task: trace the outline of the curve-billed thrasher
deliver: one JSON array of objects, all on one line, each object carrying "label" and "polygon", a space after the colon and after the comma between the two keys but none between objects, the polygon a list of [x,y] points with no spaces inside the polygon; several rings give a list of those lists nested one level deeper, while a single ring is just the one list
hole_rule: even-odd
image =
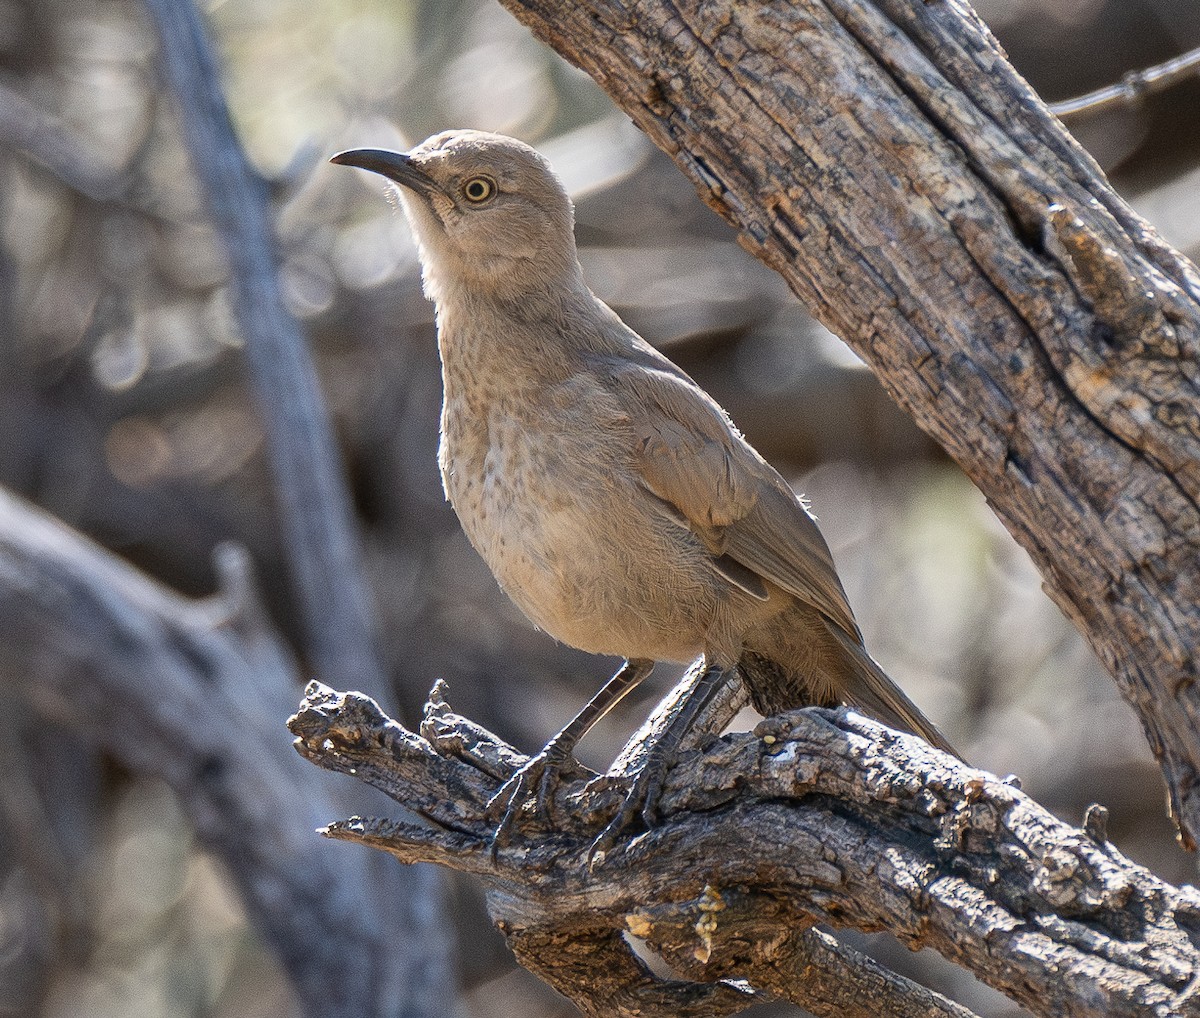
[{"label": "curve-billed thrasher", "polygon": [[505,789],[503,831],[534,785],[540,803],[562,762],[589,727],[659,661],[686,662],[702,655],[710,668],[709,691],[726,671],[740,668],[756,708],[766,716],[799,706],[849,703],[953,753],[946,741],[867,653],[825,542],[805,507],[780,475],[746,442],[719,405],[681,370],[626,326],[585,284],[576,254],[572,203],[546,160],[532,148],[507,136],[452,130],[432,137],[406,153],[362,148],[341,153],[331,161],[378,172],[396,183],[420,251],[425,291],[435,304],[444,389],[439,460],[444,488],[469,538],[508,595],[535,624],[560,641],[589,652],[624,657],[627,663],[586,708]]}]

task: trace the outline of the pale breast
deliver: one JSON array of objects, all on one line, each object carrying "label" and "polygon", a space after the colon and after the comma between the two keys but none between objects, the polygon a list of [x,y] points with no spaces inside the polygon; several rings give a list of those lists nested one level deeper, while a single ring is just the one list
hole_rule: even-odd
[{"label": "pale breast", "polygon": [[696,540],[663,515],[636,485],[626,461],[633,441],[626,418],[604,393],[583,381],[545,387],[537,400],[493,400],[482,410],[447,396],[440,455],[445,487],[467,535],[506,592],[534,624],[562,642],[593,653],[687,661],[703,652],[724,592]]}]

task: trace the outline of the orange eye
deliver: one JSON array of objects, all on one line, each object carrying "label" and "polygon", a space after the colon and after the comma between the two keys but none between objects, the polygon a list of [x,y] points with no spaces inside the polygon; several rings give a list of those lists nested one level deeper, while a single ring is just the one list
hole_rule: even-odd
[{"label": "orange eye", "polygon": [[481,204],[492,198],[497,190],[494,181],[487,177],[480,176],[468,179],[462,186],[462,193],[468,202],[475,204]]}]

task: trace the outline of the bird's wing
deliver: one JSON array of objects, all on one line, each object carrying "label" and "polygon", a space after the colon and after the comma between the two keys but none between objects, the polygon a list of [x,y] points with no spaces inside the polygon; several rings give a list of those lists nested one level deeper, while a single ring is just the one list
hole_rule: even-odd
[{"label": "bird's wing", "polygon": [[671,515],[696,533],[714,555],[714,567],[747,590],[727,566],[737,564],[816,608],[854,640],[862,640],[826,544],[811,516],[783,478],[746,443],[719,405],[676,366],[651,349],[640,346],[606,362],[605,371],[612,383],[624,389],[622,404],[629,410],[636,437],[634,464],[646,489],[664,503]]}]

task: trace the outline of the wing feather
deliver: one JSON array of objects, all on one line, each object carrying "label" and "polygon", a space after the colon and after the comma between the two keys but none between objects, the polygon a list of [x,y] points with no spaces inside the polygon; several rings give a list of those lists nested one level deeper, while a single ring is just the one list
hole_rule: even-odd
[{"label": "wing feather", "polygon": [[826,544],[811,516],[781,476],[746,443],[719,405],[678,368],[648,347],[605,360],[605,372],[613,383],[629,390],[622,404],[629,408],[636,437],[634,464],[646,489],[666,504],[666,515],[687,525],[713,554],[714,568],[743,589],[754,592],[745,578],[721,562],[734,563],[816,608],[853,640],[862,640]]}]

